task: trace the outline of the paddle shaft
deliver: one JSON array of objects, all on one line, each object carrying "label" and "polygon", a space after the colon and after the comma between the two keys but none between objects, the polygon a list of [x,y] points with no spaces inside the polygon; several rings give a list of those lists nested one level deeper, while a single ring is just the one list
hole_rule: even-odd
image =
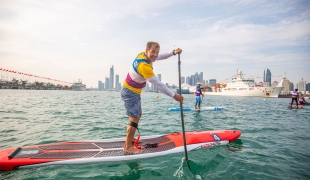
[{"label": "paddle shaft", "polygon": [[[181,121],[182,125],[183,139],[184,144],[185,158],[187,164],[190,170],[191,170],[188,159],[187,148],[186,142],[185,129],[184,125],[183,110],[182,104],[180,101],[180,105]],[[179,80],[179,91],[180,95],[182,95],[181,80],[181,70],[180,66],[181,67],[180,55],[178,52],[178,64]]]}]

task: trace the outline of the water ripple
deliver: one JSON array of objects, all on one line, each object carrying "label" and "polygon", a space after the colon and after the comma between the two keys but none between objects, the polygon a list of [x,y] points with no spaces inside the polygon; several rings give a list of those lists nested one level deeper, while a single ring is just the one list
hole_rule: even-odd
[{"label": "water ripple", "polygon": [[[309,150],[310,134],[308,129],[310,124],[309,113],[310,106],[303,109],[291,109],[285,108],[290,100],[274,98],[265,100],[261,98],[231,97],[215,97],[206,96],[203,100],[203,106],[222,106],[226,109],[219,111],[184,112],[184,121],[186,130],[191,131],[225,129],[238,129],[242,131],[242,136],[235,142],[226,146],[213,147],[188,153],[189,159],[195,163],[194,167],[201,179],[310,179],[309,169],[310,165],[310,157]],[[37,144],[44,144],[67,141],[116,138],[125,137],[128,118],[125,113],[124,106],[119,92],[91,92],[57,91],[0,90],[0,129],[0,149]],[[161,157],[128,162],[100,163],[66,166],[50,166],[6,172],[0,172],[0,179],[70,179],[74,178],[83,179],[191,179],[192,175],[185,166],[178,176],[173,175],[180,167],[184,153],[179,153]],[[181,125],[180,112],[171,112],[166,109],[173,107],[179,107],[179,103],[162,94],[154,93],[142,93],[143,115],[139,124],[139,128],[143,136],[183,131]],[[183,107],[193,107],[195,102],[194,95],[184,95],[185,99]]]}]

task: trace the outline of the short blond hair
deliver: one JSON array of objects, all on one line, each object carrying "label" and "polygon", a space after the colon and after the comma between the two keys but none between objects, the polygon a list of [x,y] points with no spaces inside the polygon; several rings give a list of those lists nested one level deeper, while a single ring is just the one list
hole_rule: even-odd
[{"label": "short blond hair", "polygon": [[151,49],[152,46],[155,46],[155,48],[160,48],[160,46],[158,42],[149,41],[148,43],[147,41],[146,49]]}]

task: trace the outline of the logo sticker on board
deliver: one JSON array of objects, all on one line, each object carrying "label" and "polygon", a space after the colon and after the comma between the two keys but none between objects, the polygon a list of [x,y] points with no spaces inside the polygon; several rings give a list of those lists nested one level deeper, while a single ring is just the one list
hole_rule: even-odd
[{"label": "logo sticker on board", "polygon": [[216,134],[211,134],[211,135],[215,141],[221,141],[221,138]]}]

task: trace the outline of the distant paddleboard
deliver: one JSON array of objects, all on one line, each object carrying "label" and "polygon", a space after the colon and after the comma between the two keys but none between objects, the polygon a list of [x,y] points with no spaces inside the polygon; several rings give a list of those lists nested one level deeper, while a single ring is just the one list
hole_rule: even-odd
[{"label": "distant paddleboard", "polygon": [[[222,110],[225,108],[223,107],[201,107],[200,109],[190,108],[183,108],[183,111],[215,111]],[[177,108],[173,107],[175,108],[170,108],[167,110],[172,111],[179,111],[182,109],[178,108]]]},{"label": "distant paddleboard", "polygon": [[[306,103],[302,104],[298,103],[298,106],[303,105],[301,106],[306,106],[310,104],[308,103]],[[294,105],[296,105],[295,101],[293,104]],[[289,105],[291,104],[290,102]]]},{"label": "distant paddleboard", "polygon": [[304,107],[300,105],[299,104],[297,108],[297,106],[289,106],[286,108],[293,109],[300,109]]},{"label": "distant paddleboard", "polygon": [[[124,153],[123,148],[125,142],[125,138],[121,138],[102,140],[91,140],[72,142],[65,142],[49,144],[36,145],[5,149],[0,150],[0,171],[7,170],[11,170],[19,168],[32,167],[48,165],[58,165],[75,164],[101,162],[109,162],[135,160],[139,159],[148,158],[183,152],[184,148],[183,133],[175,132],[170,134],[150,136],[141,137],[142,142],[138,144],[142,147],[142,154],[132,154]],[[218,145],[224,145],[232,142],[239,138],[242,133],[238,130],[215,130],[213,131],[204,131],[186,132],[185,135],[187,142],[187,150],[190,151]]]}]

